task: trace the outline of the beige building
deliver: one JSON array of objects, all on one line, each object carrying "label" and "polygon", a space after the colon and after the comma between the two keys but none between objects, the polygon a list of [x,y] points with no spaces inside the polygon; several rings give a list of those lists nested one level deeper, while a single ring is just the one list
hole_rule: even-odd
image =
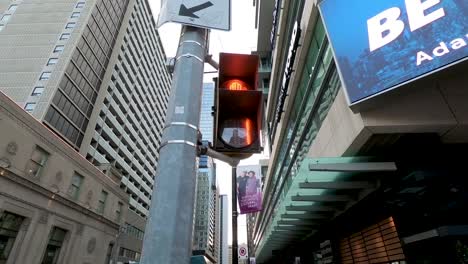
[{"label": "beige building", "polygon": [[119,261],[139,260],[145,223],[149,208],[159,156],[158,152],[168,103],[171,77],[165,66],[166,58],[148,0],[0,0],[0,90],[52,131],[103,172],[118,177],[120,186],[130,197],[128,206],[132,213],[128,221],[122,224],[120,236]]},{"label": "beige building", "polygon": [[124,223],[128,213],[128,195],[119,188],[120,179],[113,174],[106,175],[89,162],[71,147],[6,96],[0,92],[0,263],[7,264],[29,263],[27,264],[52,263],[82,264],[87,263],[108,263],[115,251],[119,232],[119,224]]}]

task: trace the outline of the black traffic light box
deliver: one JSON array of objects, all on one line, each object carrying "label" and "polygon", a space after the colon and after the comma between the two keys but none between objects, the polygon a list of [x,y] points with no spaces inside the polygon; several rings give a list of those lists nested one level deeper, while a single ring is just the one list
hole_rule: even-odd
[{"label": "black traffic light box", "polygon": [[215,91],[214,132],[214,137],[213,148],[217,151],[235,157],[246,158],[252,154],[261,152],[261,137],[262,113],[262,91],[257,91],[257,85],[258,65],[259,59],[257,55],[232,54],[228,53],[220,53],[219,70],[219,76]]}]

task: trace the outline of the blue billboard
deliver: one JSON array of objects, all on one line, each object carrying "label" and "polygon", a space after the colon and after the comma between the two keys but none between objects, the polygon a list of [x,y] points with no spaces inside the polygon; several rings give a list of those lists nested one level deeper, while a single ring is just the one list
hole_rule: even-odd
[{"label": "blue billboard", "polygon": [[327,32],[350,104],[354,104],[376,95],[397,87],[413,79],[467,59],[468,55],[468,0],[325,0],[320,3],[320,9]]}]

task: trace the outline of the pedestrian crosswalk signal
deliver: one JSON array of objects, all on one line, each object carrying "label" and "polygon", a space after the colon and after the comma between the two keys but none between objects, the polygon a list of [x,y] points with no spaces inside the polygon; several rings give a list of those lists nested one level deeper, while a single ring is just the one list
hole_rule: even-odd
[{"label": "pedestrian crosswalk signal", "polygon": [[246,158],[252,154],[261,152],[260,133],[262,121],[262,91],[257,91],[258,56],[252,55],[221,53],[220,56],[218,84],[215,93],[215,113],[214,140],[213,144],[216,151],[232,156]]}]

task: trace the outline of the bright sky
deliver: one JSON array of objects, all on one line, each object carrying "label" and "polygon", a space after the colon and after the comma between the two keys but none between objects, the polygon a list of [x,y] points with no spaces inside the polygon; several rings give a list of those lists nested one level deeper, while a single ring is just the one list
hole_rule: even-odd
[{"label": "bright sky", "polygon": [[[255,8],[252,0],[231,0],[232,6],[232,30],[228,32],[216,30],[212,30],[210,36],[210,53],[217,62],[218,58],[220,52],[240,53],[249,54],[256,49],[257,37],[257,32],[255,28]],[[167,57],[175,57],[177,50],[181,26],[177,24],[167,23],[162,26],[159,31]],[[228,194],[229,206],[231,208],[231,167],[225,163],[217,161],[217,177],[221,194]],[[238,217],[238,239],[239,243],[247,243],[245,216]],[[161,0],[149,0],[155,19],[157,19],[160,8]],[[258,164],[258,160],[262,157],[255,154],[252,158],[242,161],[240,165],[251,165]],[[229,234],[228,243],[232,244],[231,215],[231,209],[229,209]],[[210,82],[215,75],[207,73],[204,77],[205,82]],[[212,67],[205,64],[205,72],[214,70]],[[212,0],[212,2],[221,1],[228,1],[226,0]],[[189,1],[194,3],[194,0]]]}]

